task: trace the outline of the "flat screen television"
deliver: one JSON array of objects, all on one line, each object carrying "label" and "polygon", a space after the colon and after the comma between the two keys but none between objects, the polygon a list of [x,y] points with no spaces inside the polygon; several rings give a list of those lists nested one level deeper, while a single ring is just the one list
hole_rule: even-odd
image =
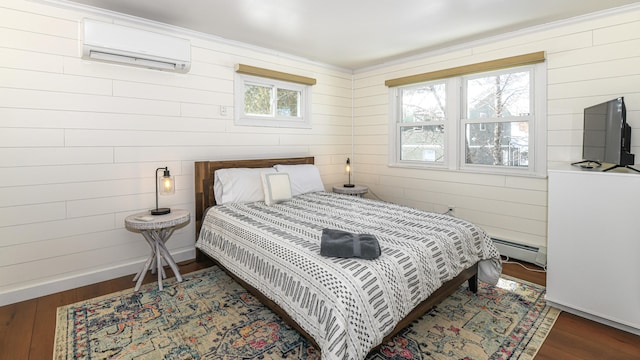
[{"label": "flat screen television", "polygon": [[636,171],[640,171],[629,166],[634,164],[634,154],[630,153],[631,137],[631,128],[626,121],[626,109],[623,96],[584,109],[584,124],[582,161],[573,164],[588,168],[602,165],[602,163],[609,163],[614,165],[601,171],[607,171],[619,167],[625,167]]}]

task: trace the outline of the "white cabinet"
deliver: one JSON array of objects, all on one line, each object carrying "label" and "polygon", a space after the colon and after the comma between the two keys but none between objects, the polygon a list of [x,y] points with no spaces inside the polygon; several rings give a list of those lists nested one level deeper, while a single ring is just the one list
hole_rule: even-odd
[{"label": "white cabinet", "polygon": [[583,171],[577,170],[549,170],[548,195],[548,209],[547,302],[554,307],[640,335],[640,174],[630,173]]}]

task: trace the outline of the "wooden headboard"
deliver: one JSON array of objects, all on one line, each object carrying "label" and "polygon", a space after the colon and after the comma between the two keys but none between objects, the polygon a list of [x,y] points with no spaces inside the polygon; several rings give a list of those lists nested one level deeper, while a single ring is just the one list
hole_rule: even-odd
[{"label": "wooden headboard", "polygon": [[271,167],[278,164],[285,164],[289,165],[302,164],[314,164],[314,157],[297,157],[295,158],[259,159],[239,160],[207,161],[196,161],[194,166],[195,192],[195,208],[196,230],[196,241],[198,237],[202,223],[203,217],[207,208],[216,204],[213,189],[214,172],[219,169],[230,168],[252,168]]}]

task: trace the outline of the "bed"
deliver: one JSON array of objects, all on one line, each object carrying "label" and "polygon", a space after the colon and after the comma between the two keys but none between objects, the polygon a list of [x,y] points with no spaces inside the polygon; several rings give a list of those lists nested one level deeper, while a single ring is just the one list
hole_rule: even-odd
[{"label": "bed", "polygon": [[[197,261],[208,256],[241,284],[315,345],[323,359],[363,359],[368,352],[385,342],[467,282],[471,291],[476,292],[478,279],[491,283],[497,282],[501,269],[499,254],[486,233],[469,222],[442,214],[425,212],[391,203],[321,191],[317,185],[305,188],[306,182],[300,189],[298,169],[313,169],[314,157],[221,161],[201,161],[195,163],[196,236]],[[221,206],[215,202],[222,198],[216,171],[223,169],[251,169],[270,172],[274,166],[289,176],[292,196],[276,203],[268,196],[262,201],[236,202],[234,198],[227,198]],[[320,238],[323,230],[328,228],[374,235],[380,242],[381,256],[373,260],[320,256]],[[246,186],[249,176],[237,176],[243,192],[252,186]]]}]

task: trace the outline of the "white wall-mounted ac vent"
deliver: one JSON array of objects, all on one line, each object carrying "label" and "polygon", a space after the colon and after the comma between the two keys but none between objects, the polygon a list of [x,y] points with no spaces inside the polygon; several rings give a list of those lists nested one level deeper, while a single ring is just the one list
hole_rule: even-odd
[{"label": "white wall-mounted ac vent", "polygon": [[186,73],[191,69],[191,48],[189,40],[121,25],[96,21],[89,19],[83,19],[82,58],[161,70]]},{"label": "white wall-mounted ac vent", "polygon": [[537,247],[496,238],[491,238],[496,247],[501,255],[535,264],[545,268],[547,262],[546,255],[546,247]]}]

